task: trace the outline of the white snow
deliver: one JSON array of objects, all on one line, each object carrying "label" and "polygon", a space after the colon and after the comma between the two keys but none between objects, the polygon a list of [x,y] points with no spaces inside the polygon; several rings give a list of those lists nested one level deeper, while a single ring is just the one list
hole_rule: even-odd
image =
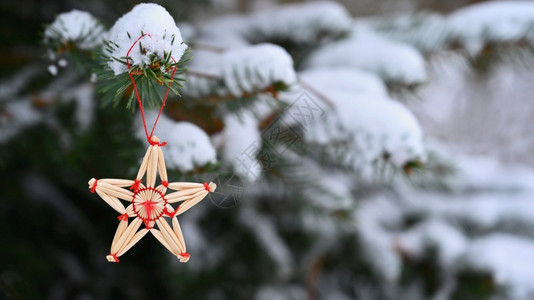
[{"label": "white snow", "polygon": [[86,83],[78,85],[66,90],[61,96],[63,101],[74,101],[76,104],[76,106],[74,114],[82,132],[88,130],[93,122],[94,116],[94,110],[96,102],[94,95],[95,90],[93,85],[89,83]]},{"label": "white snow", "polygon": [[[500,163],[493,158],[468,156],[463,155],[458,158],[459,179],[451,184],[452,192],[425,191],[417,189],[400,181],[396,182],[396,193],[383,191],[373,196],[365,198],[356,212],[357,227],[366,258],[386,280],[396,280],[399,274],[395,264],[403,255],[415,259],[423,259],[429,247],[435,247],[442,272],[447,276],[454,276],[454,272],[467,268],[474,268],[487,271],[494,275],[497,283],[511,289],[507,291],[510,299],[530,299],[534,293],[534,271],[528,262],[533,260],[534,242],[528,236],[534,226],[534,171],[530,168]],[[422,220],[409,227],[403,229],[400,225],[403,219],[409,216],[419,216]],[[482,232],[495,232],[485,236],[469,237],[468,232]],[[498,233],[503,230],[511,233]]]},{"label": "white snow", "polygon": [[352,19],[347,11],[341,4],[331,1],[318,1],[314,2],[289,4],[266,10],[262,10],[245,16],[237,15],[226,16],[201,24],[198,39],[194,42],[226,48],[233,48],[246,46],[252,42],[257,43],[262,43],[274,40],[290,40],[297,43],[314,44],[321,42],[322,40],[335,38],[349,31]]},{"label": "white snow", "polygon": [[217,138],[218,141],[215,143],[222,145],[222,154],[225,161],[232,163],[234,170],[240,177],[252,182],[257,181],[261,175],[262,171],[262,167],[257,157],[262,145],[262,138],[258,126],[258,120],[251,112],[240,112],[236,114],[229,114],[224,117],[224,129]]},{"label": "white snow", "polygon": [[47,68],[47,69],[51,75],[56,76],[57,76],[58,72],[58,70],[57,66],[53,65],[49,65]]},{"label": "white snow", "polygon": [[523,38],[533,39],[534,35],[532,29],[534,25],[534,3],[527,1],[488,1],[490,2],[477,3],[458,10],[449,15],[447,22],[450,38],[461,43],[471,54],[478,54],[486,44],[491,43],[513,42]]},{"label": "white snow", "polygon": [[[170,53],[175,60],[179,61],[187,47],[183,42],[180,31],[171,15],[162,7],[156,4],[143,3],[137,5],[130,11],[117,20],[109,32],[108,39],[113,42],[112,47],[112,52],[104,51],[105,54],[111,57],[121,58],[126,57],[127,52],[138,38],[145,34],[133,48],[129,55],[131,65],[141,67],[144,65],[150,64],[151,56],[155,55],[158,59],[162,61],[164,57],[164,53]],[[128,72],[127,65],[112,59],[107,63],[115,75]],[[139,43],[141,43],[145,53],[140,51]]]},{"label": "white snow", "polygon": [[[216,162],[216,151],[211,143],[208,135],[199,127],[189,122],[177,122],[162,114],[157,124],[157,128],[154,134],[163,142],[167,142],[167,144],[163,149],[166,164],[169,169],[177,169],[183,172],[193,171],[195,167],[201,167],[207,164]],[[154,122],[158,113],[157,111],[151,110],[145,112],[148,128],[149,131]],[[142,124],[139,124],[136,134],[138,138],[148,144],[146,140],[146,135]]]},{"label": "white snow", "polygon": [[460,230],[460,229],[442,220],[436,219],[433,219],[423,222],[412,229],[396,236],[396,242],[401,249],[406,250],[413,255],[422,256],[431,247],[436,247],[439,260],[442,267],[447,268],[453,267],[465,252],[469,244],[468,240]]},{"label": "white snow", "polygon": [[99,21],[88,12],[76,10],[73,10],[68,12],[59,14],[51,25],[45,29],[44,36],[45,42],[51,39],[58,39],[62,44],[66,44],[72,41],[79,49],[92,49],[102,44],[105,31],[105,29]]},{"label": "white snow", "polygon": [[534,269],[531,264],[534,260],[534,241],[507,234],[496,233],[483,237],[474,240],[466,254],[464,260],[467,265],[479,269],[491,272],[498,283],[509,288],[510,299],[532,299],[534,296]]},{"label": "white snow", "polygon": [[327,67],[307,69],[298,73],[299,80],[319,91],[323,93],[327,96],[330,91],[335,91],[340,90],[357,93],[366,93],[387,96],[388,92],[386,86],[380,78],[374,74],[370,72],[347,67],[343,67]]},{"label": "white snow", "polygon": [[387,197],[379,195],[362,203],[355,212],[354,218],[356,221],[355,227],[364,252],[365,257],[374,268],[376,273],[389,282],[394,282],[399,276],[401,269],[401,259],[395,249],[395,241],[392,234],[385,229],[387,225],[395,227],[400,221],[401,213],[400,208],[391,201]]},{"label": "white snow", "polygon": [[[227,50],[222,54],[205,51],[193,51],[195,58],[189,67],[191,73],[185,78],[189,81],[185,83],[184,94],[191,97],[200,97],[213,94],[221,96],[226,96],[230,95],[239,98],[245,94],[261,92],[273,84],[282,82],[287,85],[293,84],[296,80],[296,74],[293,68],[293,61],[287,52],[279,46],[271,44],[261,44],[252,46]],[[194,73],[206,74],[210,76],[199,76]]]},{"label": "white snow", "polygon": [[415,48],[409,45],[389,40],[364,26],[359,26],[357,30],[355,29],[352,37],[327,44],[311,54],[303,65],[308,68],[317,67],[350,67],[367,70],[376,74],[387,82],[392,82],[404,84],[415,84],[423,82],[427,79],[427,75],[424,58]]},{"label": "white snow", "polygon": [[352,18],[344,6],[336,2],[330,1],[317,1],[312,2],[289,4],[269,10],[257,12],[249,16],[249,27],[246,34],[249,39],[255,41],[267,41],[271,39],[284,40],[289,40],[293,42],[314,44],[325,38],[330,38],[338,36],[349,31]]},{"label": "white snow", "polygon": [[296,74],[293,68],[293,62],[291,57],[282,47],[272,44],[261,44],[244,48],[233,49],[224,53],[222,59],[221,74],[228,90],[235,96],[239,96],[247,92],[264,89],[274,83],[279,82],[289,85],[296,81]]},{"label": "white snow", "polygon": [[352,150],[358,154],[358,164],[365,162],[369,163],[386,153],[390,155],[391,162],[398,166],[402,166],[409,161],[418,160],[425,161],[425,151],[421,128],[412,113],[403,105],[397,101],[379,95],[359,94],[349,92],[331,91],[326,94],[333,103],[334,107],[327,112],[324,118],[319,119],[305,127],[305,137],[309,141],[327,145],[336,141],[346,141],[352,145]]},{"label": "white snow", "polygon": [[58,66],[62,67],[66,67],[68,64],[67,60],[66,60],[63,58],[58,61]]}]

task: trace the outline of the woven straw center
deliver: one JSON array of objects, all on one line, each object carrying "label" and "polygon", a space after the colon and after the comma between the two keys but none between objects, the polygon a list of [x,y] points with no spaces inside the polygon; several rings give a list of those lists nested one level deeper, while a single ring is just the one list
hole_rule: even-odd
[{"label": "woven straw center", "polygon": [[145,222],[150,221],[155,221],[163,215],[167,201],[162,193],[154,188],[149,187],[147,188],[141,189],[136,193],[134,194],[132,203],[133,205],[133,209],[136,215]]}]

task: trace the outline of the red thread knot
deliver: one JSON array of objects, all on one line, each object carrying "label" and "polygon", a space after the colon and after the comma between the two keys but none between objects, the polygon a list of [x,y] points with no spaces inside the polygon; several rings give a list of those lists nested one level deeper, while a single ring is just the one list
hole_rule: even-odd
[{"label": "red thread knot", "polygon": [[162,181],[162,185],[167,188],[168,188],[168,181]]},{"label": "red thread knot", "polygon": [[203,184],[205,189],[209,192],[211,192],[210,188],[208,183],[204,182]]},{"label": "red thread knot", "polygon": [[139,185],[141,184],[141,180],[139,179],[135,179],[134,182],[130,188],[130,190],[132,190],[136,193],[137,193],[139,189]]},{"label": "red thread knot", "polygon": [[163,213],[168,216],[172,218],[173,217],[175,216],[178,211],[178,209],[177,209],[172,212],[168,211],[167,207],[165,207]]},{"label": "red thread knot", "polygon": [[117,217],[119,221],[127,221],[129,216],[128,215],[126,212],[125,214],[123,214]]},{"label": "red thread knot", "polygon": [[108,254],[111,255],[116,263],[119,263],[119,260],[117,256],[117,253],[111,254],[112,253]]},{"label": "red thread knot", "polygon": [[158,145],[156,146],[162,147],[166,146],[167,142],[163,142],[161,143],[154,141],[150,140],[149,143],[149,144],[153,146]]},{"label": "red thread knot", "polygon": [[98,180],[95,180],[90,190],[91,193],[95,193],[97,185]]},{"label": "red thread knot", "polygon": [[191,255],[186,252],[182,252],[180,255],[183,257],[189,258],[190,256]]}]

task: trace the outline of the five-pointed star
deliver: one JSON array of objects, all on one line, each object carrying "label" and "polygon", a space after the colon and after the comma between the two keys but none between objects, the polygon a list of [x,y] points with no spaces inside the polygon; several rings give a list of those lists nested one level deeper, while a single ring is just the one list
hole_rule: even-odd
[{"label": "five-pointed star", "polygon": [[[177,216],[186,211],[199,202],[210,192],[216,191],[216,183],[194,183],[182,182],[168,183],[167,174],[163,154],[157,137],[153,136],[151,140],[151,144],[147,150],[135,180],[115,179],[101,179],[97,180],[93,178],[88,182],[91,192],[95,192],[107,203],[120,214],[118,227],[112,242],[110,254],[106,258],[111,262],[119,262],[119,258],[134,245],[149,231],[172,253],[182,262],[187,262],[189,258]],[[160,185],[155,187],[157,172],[161,181]],[[172,220],[172,229],[165,218],[169,216]],[[170,204],[182,202],[175,210]],[[132,203],[126,207],[118,199]],[[140,182],[146,173],[146,186]],[[167,188],[177,191],[166,195]],[[144,229],[138,230],[142,223],[146,225]],[[135,218],[129,223],[128,218]],[[157,229],[152,226],[157,225]]]}]

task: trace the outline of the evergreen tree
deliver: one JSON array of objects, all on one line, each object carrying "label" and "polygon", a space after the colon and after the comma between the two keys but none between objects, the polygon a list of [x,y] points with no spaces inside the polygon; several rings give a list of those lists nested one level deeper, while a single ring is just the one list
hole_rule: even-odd
[{"label": "evergreen tree", "polygon": [[[444,71],[463,69],[478,81],[490,77],[504,66],[528,72],[532,58],[533,3],[522,2],[473,4],[447,15],[428,12],[407,15],[355,18],[338,2],[304,2],[197,23],[179,22],[163,6],[140,3],[108,27],[89,12],[76,10],[59,14],[43,31],[45,62],[32,62],[0,84],[0,164],[2,172],[1,204],[0,293],[9,298],[115,298],[278,299],[528,299],[534,295],[529,273],[520,264],[528,262],[533,253],[531,192],[534,173],[522,169],[498,167],[522,180],[503,182],[487,175],[484,181],[474,170],[491,167],[492,161],[463,160],[456,167],[445,146],[426,136],[419,123],[432,124],[433,117],[425,107],[425,94],[433,89]],[[134,178],[155,122],[155,135],[168,144],[162,147],[171,181],[216,182],[217,190],[179,218],[191,259],[184,265],[153,239],[145,238],[123,256],[119,265],[107,264],[108,244],[117,225],[115,213],[86,189],[89,178]],[[483,195],[493,189],[499,196],[488,200]],[[474,188],[485,191],[474,196],[469,194]],[[515,256],[512,260],[501,259],[506,254]]]}]

